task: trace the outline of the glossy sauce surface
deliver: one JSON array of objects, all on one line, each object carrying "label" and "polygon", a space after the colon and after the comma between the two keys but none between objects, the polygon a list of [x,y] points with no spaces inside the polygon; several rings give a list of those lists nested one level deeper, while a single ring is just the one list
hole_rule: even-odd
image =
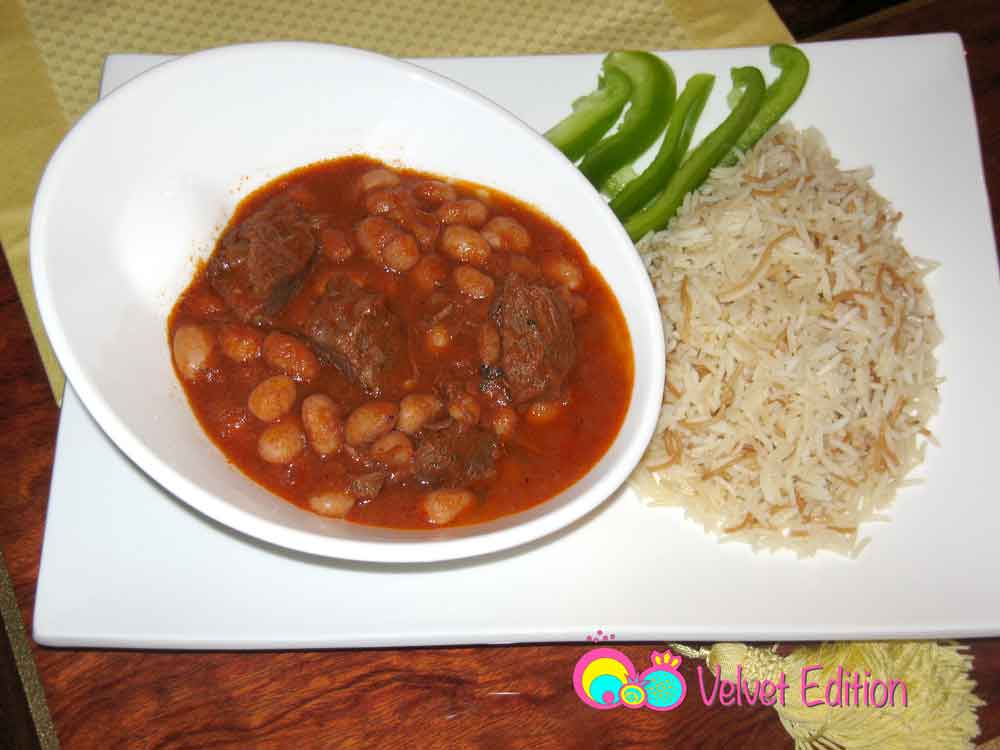
[{"label": "glossy sauce surface", "polygon": [[[435,489],[460,488],[473,500],[446,524],[472,524],[525,510],[559,493],[585,474],[606,451],[622,426],[633,386],[633,355],[624,316],[612,292],[572,237],[535,209],[487,187],[447,182],[457,201],[471,201],[485,207],[487,220],[499,217],[516,221],[531,236],[529,249],[491,248],[489,254],[464,263],[442,250],[450,226],[482,234],[481,216],[464,203],[451,215],[433,197],[408,199],[426,226],[411,232],[407,222],[391,222],[400,233],[417,237],[418,265],[402,270],[390,268],[388,243],[382,245],[382,255],[365,251],[362,223],[378,213],[377,191],[421,197],[446,178],[393,168],[359,155],[309,166],[272,182],[241,202],[213,254],[249,220],[288,199],[306,216],[318,248],[280,311],[248,319],[224,299],[211,277],[209,260],[178,300],[169,319],[168,339],[175,348],[180,329],[202,331],[210,351],[193,376],[175,351],[175,365],[191,406],[206,432],[235,466],[260,485],[306,509],[316,510],[315,497],[331,490],[343,493],[359,475],[381,474],[381,487],[373,497],[356,496],[345,518],[359,523],[400,528],[431,527],[425,498]],[[444,405],[431,426],[458,423],[495,442],[495,459],[488,477],[430,482],[410,465],[388,466],[373,455],[372,445],[347,446],[323,455],[307,436],[304,448],[288,461],[271,462],[261,456],[261,434],[278,424],[302,431],[302,402],[314,393],[330,396],[342,423],[359,407],[372,402],[398,404],[408,394],[435,394]],[[500,301],[513,299],[508,290],[516,283],[528,286],[571,316],[575,355],[569,372],[537,397],[513,399],[501,368],[483,363],[483,326],[493,325],[506,332]],[[376,295],[403,325],[405,344],[381,375],[378,389],[369,388],[309,336],[317,310],[335,283]],[[250,345],[249,330],[262,339],[275,330],[296,338],[315,354],[319,369],[305,378],[293,374],[292,407],[269,425],[253,413],[251,395],[262,382],[283,373]],[[384,168],[399,178],[398,184],[364,190],[366,178]],[[426,430],[405,436],[417,452],[430,433]],[[232,331],[242,332],[243,349],[223,346]],[[472,415],[451,409],[469,403],[476,403]],[[513,430],[501,429],[504,415],[512,415]]]}]

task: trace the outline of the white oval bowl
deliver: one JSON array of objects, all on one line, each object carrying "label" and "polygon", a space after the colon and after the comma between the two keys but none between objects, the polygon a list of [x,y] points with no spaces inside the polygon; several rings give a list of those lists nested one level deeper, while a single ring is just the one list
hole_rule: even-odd
[{"label": "white oval bowl", "polygon": [[[381,562],[427,562],[483,555],[529,542],[564,527],[599,505],[623,483],[644,452],[658,418],[664,379],[664,346],[659,310],[643,265],[622,227],[593,188],[555,148],[508,112],[460,85],[415,66],[359,50],[311,43],[267,43],[220,48],[187,56],[154,68],[103,99],[70,131],[49,162],[36,197],[31,226],[31,273],[44,325],[67,377],[96,421],[124,453],[171,493],[220,523],[276,545],[328,557]],[[173,370],[166,335],[167,315],[241,199],[273,178],[310,163],[356,153],[494,187],[531,204],[568,229],[615,292],[629,327],[635,359],[635,381],[626,419],[612,447],[582,479],[557,496],[525,512],[476,525],[425,531],[381,529],[328,519],[303,511],[252,482],[226,461],[195,420]]]}]

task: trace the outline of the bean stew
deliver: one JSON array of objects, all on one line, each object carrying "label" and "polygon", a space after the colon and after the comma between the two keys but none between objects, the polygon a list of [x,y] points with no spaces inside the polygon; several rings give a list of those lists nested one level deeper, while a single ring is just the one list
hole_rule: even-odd
[{"label": "bean stew", "polygon": [[633,358],[628,329],[616,298],[572,236],[529,205],[489,188],[390,166],[361,155],[303,167],[259,189],[240,204],[209,258],[175,304],[167,326],[175,369],[200,424],[233,465],[259,484],[306,510],[365,524],[410,529],[477,523],[524,510],[556,495],[582,477],[608,449],[622,425],[633,387]]}]

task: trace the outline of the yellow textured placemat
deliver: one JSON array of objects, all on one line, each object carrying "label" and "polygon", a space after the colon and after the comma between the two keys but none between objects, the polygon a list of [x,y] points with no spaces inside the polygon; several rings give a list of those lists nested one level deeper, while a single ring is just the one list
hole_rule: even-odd
[{"label": "yellow textured placemat", "polygon": [[657,2],[649,0],[496,3],[492,0],[438,0],[434,2],[409,2],[394,0],[370,3],[315,1],[310,2],[221,0],[210,5],[202,1],[80,3],[73,0],[33,0],[26,5],[27,16],[66,114],[74,120],[95,100],[102,58],[110,51],[151,51],[181,53],[218,45],[262,39],[301,39],[347,44],[401,57],[495,55],[588,52],[624,47],[658,49],[764,43],[789,37],[767,2]]},{"label": "yellow textured placemat", "polygon": [[613,4],[598,0],[514,2],[499,4],[490,0],[441,0],[422,2],[379,0],[359,4],[343,0],[218,0],[212,3],[196,0],[27,0],[0,0],[0,88],[4,93],[0,146],[14,179],[0,182],[0,235],[54,391],[60,399],[64,380],[40,324],[28,274],[27,224],[34,193],[43,166],[62,134],[96,100],[104,57],[113,52],[183,53],[214,46],[257,40],[294,39],[341,43],[400,57],[497,55],[596,52],[617,48],[671,49],[765,44],[792,38],[766,0],[667,0],[626,0]]},{"label": "yellow textured placemat", "polygon": [[20,8],[15,0],[0,0],[0,90],[2,97],[0,108],[0,152],[5,167],[0,180],[0,238],[56,399],[61,399],[64,379],[41,325],[28,271],[28,225],[32,200],[44,166],[67,128],[67,120],[62,111]]}]

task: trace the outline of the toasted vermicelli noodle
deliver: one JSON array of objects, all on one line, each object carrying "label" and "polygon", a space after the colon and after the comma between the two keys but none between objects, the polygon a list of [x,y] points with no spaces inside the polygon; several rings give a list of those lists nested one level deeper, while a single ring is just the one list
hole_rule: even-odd
[{"label": "toasted vermicelli noodle", "polygon": [[877,519],[925,453],[928,420],[937,411],[939,379],[933,350],[941,338],[924,278],[934,264],[909,256],[895,234],[901,216],[869,184],[871,169],[839,171],[820,133],[780,125],[734,167],[715,169],[703,189],[689,196],[669,229],[646,237],[638,244],[660,303],[667,340],[667,380],[657,432],[631,481],[651,504],[683,506],[689,516],[724,538],[767,548],[791,548],[805,556],[824,548],[852,556],[861,550],[858,523]]}]

